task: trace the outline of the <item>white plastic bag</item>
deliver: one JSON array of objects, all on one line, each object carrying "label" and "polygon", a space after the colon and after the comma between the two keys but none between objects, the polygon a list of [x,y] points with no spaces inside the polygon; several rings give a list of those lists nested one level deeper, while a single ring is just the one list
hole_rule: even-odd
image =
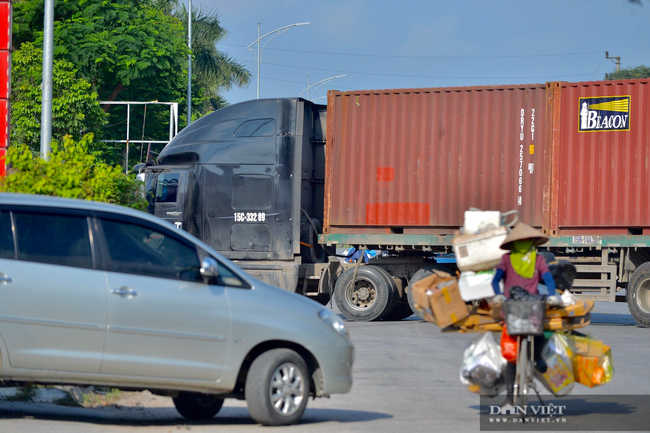
[{"label": "white plastic bag", "polygon": [[491,332],[488,332],[481,335],[471,342],[469,346],[464,350],[463,363],[460,372],[460,379],[462,384],[469,385],[479,385],[481,394],[497,394],[505,388],[505,382],[504,373],[507,362],[502,356],[499,344],[497,344]]},{"label": "white plastic bag", "polygon": [[561,307],[565,307],[576,304],[578,300],[578,298],[574,295],[567,289],[563,293],[560,298],[561,298]]},{"label": "white plastic bag", "polygon": [[575,384],[571,351],[567,337],[563,334],[559,333],[554,333],[551,338],[547,341],[542,350],[541,355],[547,365],[547,369],[546,373],[542,374],[535,370],[536,377],[544,386],[549,391],[558,396],[566,395],[572,390]]},{"label": "white plastic bag", "polygon": [[[492,297],[495,295],[492,284],[496,271],[493,269],[479,272],[467,271],[463,271],[460,276],[458,283],[461,296],[465,302]],[[503,294],[503,282],[500,280],[500,286]]]}]

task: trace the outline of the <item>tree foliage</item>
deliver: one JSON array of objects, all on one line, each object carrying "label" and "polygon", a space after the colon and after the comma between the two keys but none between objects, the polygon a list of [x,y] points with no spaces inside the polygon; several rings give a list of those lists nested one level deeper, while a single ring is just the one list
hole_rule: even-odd
[{"label": "tree foliage", "polygon": [[76,142],[69,136],[64,137],[61,147],[54,141],[48,161],[34,157],[33,153],[27,145],[12,146],[7,150],[6,160],[10,167],[6,177],[0,180],[0,191],[18,193],[37,194],[90,200],[118,204],[141,210],[147,210],[147,201],[139,195],[143,185],[132,176],[125,175],[119,167],[114,167],[97,161],[94,155],[88,153],[88,147],[94,136],[89,134]]},{"label": "tree foliage", "polygon": [[[54,23],[55,60],[71,62],[79,77],[90,83],[89,94],[95,93],[100,101],[148,101],[177,102],[180,108],[180,124],[186,123],[187,70],[189,50],[187,44],[187,13],[184,3],[177,0],[57,0],[55,4]],[[193,9],[193,55],[192,112],[195,119],[227,104],[220,92],[235,86],[246,86],[250,80],[250,73],[233,59],[218,51],[215,44],[223,40],[227,32],[221,27],[217,12],[199,7]],[[20,49],[25,44],[31,43],[42,48],[44,4],[43,0],[14,0],[13,24],[14,46]],[[169,107],[148,105],[146,113],[144,105],[132,106],[128,133],[130,140],[166,140],[169,130]],[[103,109],[109,114],[106,126],[92,130],[106,140],[127,140],[127,108],[123,105],[104,105]],[[121,143],[103,143],[101,158],[113,165],[125,160],[125,145]],[[139,144],[131,148],[128,161],[137,162],[142,149]],[[76,130],[68,130],[64,133],[78,134]]]},{"label": "tree foliage", "polygon": [[650,78],[650,67],[642,65],[634,67],[626,68],[606,74],[605,76],[605,80],[616,80],[629,79],[646,78]]},{"label": "tree foliage", "polygon": [[[56,60],[53,65],[52,135],[57,138],[69,134],[75,139],[80,139],[85,133],[98,130],[105,122],[105,114],[99,105],[96,93],[90,90],[91,84],[77,76],[77,71],[72,63],[65,60]],[[42,88],[42,50],[29,43],[25,43],[12,55],[11,132],[11,142],[29,146],[33,151],[40,147]]]}]

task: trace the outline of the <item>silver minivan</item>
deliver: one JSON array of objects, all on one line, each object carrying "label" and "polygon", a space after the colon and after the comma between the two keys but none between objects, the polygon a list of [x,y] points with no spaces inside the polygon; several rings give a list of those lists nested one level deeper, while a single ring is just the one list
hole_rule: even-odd
[{"label": "silver minivan", "polygon": [[225,398],[246,399],[252,418],[265,425],[284,425],[298,422],[309,398],[349,392],[354,351],[342,319],[318,303],[258,281],[193,236],[156,217],[127,208],[88,201],[19,194],[0,194],[0,379],[5,387],[24,383],[101,385],[118,388],[147,389],[154,393],[171,396],[178,411],[187,418],[210,418],[219,411]]}]

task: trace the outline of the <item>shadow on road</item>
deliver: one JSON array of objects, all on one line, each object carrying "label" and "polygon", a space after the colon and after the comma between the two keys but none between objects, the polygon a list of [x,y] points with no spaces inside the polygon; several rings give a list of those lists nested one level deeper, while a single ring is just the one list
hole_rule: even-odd
[{"label": "shadow on road", "polygon": [[[223,407],[216,417],[206,420],[189,420],[181,417],[175,409],[167,407],[159,408],[148,408],[132,407],[122,408],[113,406],[92,409],[67,407],[50,404],[38,404],[7,402],[0,402],[0,419],[12,419],[25,418],[52,421],[69,421],[122,426],[136,426],[219,425],[253,425],[257,423],[251,418],[247,409],[243,407]],[[303,425],[330,422],[346,423],[370,421],[380,419],[392,418],[392,415],[382,413],[362,411],[331,409],[307,408],[299,424]]]}]

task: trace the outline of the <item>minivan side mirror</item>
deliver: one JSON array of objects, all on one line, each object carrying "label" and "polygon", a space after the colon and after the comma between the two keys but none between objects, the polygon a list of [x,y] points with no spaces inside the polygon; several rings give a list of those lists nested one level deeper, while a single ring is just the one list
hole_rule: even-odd
[{"label": "minivan side mirror", "polygon": [[200,275],[206,280],[210,281],[214,279],[218,276],[218,266],[217,262],[214,258],[210,257],[204,257],[201,262]]}]

